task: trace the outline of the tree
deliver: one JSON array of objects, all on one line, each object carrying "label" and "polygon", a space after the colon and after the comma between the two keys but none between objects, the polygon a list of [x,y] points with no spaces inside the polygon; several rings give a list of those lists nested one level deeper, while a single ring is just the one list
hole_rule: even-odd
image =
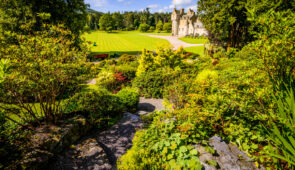
[{"label": "tree", "polygon": [[172,32],[172,25],[169,21],[169,23],[165,23],[163,27],[163,30],[167,32],[168,33]]},{"label": "tree", "polygon": [[63,23],[67,29],[71,30],[71,32],[77,36],[81,33],[86,23],[87,19],[87,15],[86,10],[88,6],[81,0],[66,0],[68,1],[60,0],[4,0],[0,2],[0,27],[2,31],[10,31],[15,32],[18,34],[27,34],[33,31],[37,31],[41,30],[43,22],[41,17],[37,17],[41,13],[47,13],[51,16],[47,22],[51,24],[58,24]]},{"label": "tree", "polygon": [[156,28],[157,31],[162,31],[163,29],[163,24],[161,20],[157,23]]},{"label": "tree", "polygon": [[123,29],[123,25],[124,27],[123,22],[123,16],[118,12],[116,12],[112,14],[112,16],[114,24],[114,28],[115,30],[119,30]]},{"label": "tree", "polygon": [[108,32],[112,32],[110,31],[114,30],[114,22],[112,17],[110,13],[108,13],[104,14],[100,19],[99,22],[100,30],[106,31]]},{"label": "tree", "polygon": [[81,83],[86,80],[83,78],[89,71],[86,62],[86,58],[88,54],[88,49],[85,45],[80,49],[75,47],[74,40],[75,36],[70,31],[65,29],[65,26],[52,26],[43,28],[43,30],[30,35],[21,35],[17,36],[17,44],[6,44],[4,40],[0,42],[0,58],[3,59],[9,60],[10,67],[6,71],[1,84],[0,99],[0,109],[4,111],[8,120],[12,114],[20,118],[20,120],[28,122],[39,121],[40,117],[44,118],[48,122],[56,122],[59,116],[63,113],[61,109],[61,102],[60,98],[64,96],[65,89],[77,87],[75,85]]},{"label": "tree", "polygon": [[140,24],[139,29],[137,29],[141,32],[147,32],[148,31],[150,26],[147,24]]},{"label": "tree", "polygon": [[150,26],[149,30],[150,32],[154,32],[155,31],[155,27],[154,26]]},{"label": "tree", "polygon": [[246,12],[247,12],[246,7],[247,0],[199,0],[198,3],[198,15],[200,16],[201,20],[205,27],[209,32],[209,41],[224,47],[229,47],[240,48],[253,39],[249,32],[248,28],[250,27],[250,23],[247,19]]}]

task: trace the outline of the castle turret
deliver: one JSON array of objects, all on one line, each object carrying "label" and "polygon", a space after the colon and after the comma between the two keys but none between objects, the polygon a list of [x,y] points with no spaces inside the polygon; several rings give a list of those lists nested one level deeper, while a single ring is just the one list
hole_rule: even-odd
[{"label": "castle turret", "polygon": [[173,10],[171,19],[172,21],[172,34],[173,36],[177,36],[178,35],[178,31],[180,16],[180,11],[176,10],[176,8],[173,9],[175,10]]}]

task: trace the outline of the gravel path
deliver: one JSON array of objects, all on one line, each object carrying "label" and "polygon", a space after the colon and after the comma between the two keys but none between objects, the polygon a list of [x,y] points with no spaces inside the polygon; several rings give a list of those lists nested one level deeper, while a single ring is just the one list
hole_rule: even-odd
[{"label": "gravel path", "polygon": [[183,48],[197,46],[203,46],[203,44],[192,44],[184,42],[178,39],[178,37],[172,36],[168,36],[152,35],[148,35],[151,37],[166,39],[167,40],[173,45],[174,49],[175,50],[176,50],[180,47],[182,46]]}]

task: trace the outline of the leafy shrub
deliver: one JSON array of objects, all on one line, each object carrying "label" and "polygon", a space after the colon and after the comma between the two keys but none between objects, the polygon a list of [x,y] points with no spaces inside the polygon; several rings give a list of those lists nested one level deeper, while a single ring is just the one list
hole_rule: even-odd
[{"label": "leafy shrub", "polygon": [[147,24],[140,24],[139,28],[137,29],[141,32],[147,32],[149,30],[150,26]]},{"label": "leafy shrub", "polygon": [[133,55],[124,54],[121,56],[120,57],[118,60],[118,63],[121,64],[125,64],[136,60],[137,56]]},{"label": "leafy shrub", "polygon": [[159,23],[156,24],[156,30],[160,32],[161,31],[163,30],[163,22],[161,20],[157,22]]},{"label": "leafy shrub", "polygon": [[257,18],[252,18],[252,20],[256,22],[258,29],[253,34],[259,39],[251,44],[252,50],[259,58],[263,59],[264,63],[264,67],[269,73],[272,79],[283,79],[285,83],[288,83],[289,75],[295,72],[295,57],[294,53],[295,49],[295,21],[293,18],[295,17],[295,13],[290,11],[278,12],[273,11],[275,10],[271,10]]},{"label": "leafy shrub", "polygon": [[213,59],[219,59],[224,57],[225,56],[223,51],[219,51],[213,54]]},{"label": "leafy shrub", "polygon": [[166,87],[172,83],[175,79],[177,77],[182,73],[179,71],[174,71],[167,69],[162,69],[164,70],[150,71],[146,72],[141,74],[141,75],[136,77],[132,82],[132,86],[137,88],[140,90],[141,94],[145,96],[146,97],[161,98],[163,97],[163,93]]},{"label": "leafy shrub", "polygon": [[218,73],[216,71],[210,70],[204,70],[198,74],[196,80],[196,81],[201,82],[207,81],[211,79],[216,79],[218,77]]},{"label": "leafy shrub", "polygon": [[117,85],[117,81],[114,73],[109,71],[102,71],[102,73],[101,71],[96,79],[96,85],[100,87],[105,88],[111,91],[115,89],[116,89]]},{"label": "leafy shrub", "polygon": [[[12,114],[20,118],[21,120],[30,122],[35,121],[39,122],[39,116],[44,117],[47,122],[56,122],[58,118],[62,113],[60,106],[60,100],[57,99],[64,95],[65,90],[73,88],[84,81],[85,74],[89,68],[86,62],[86,57],[88,53],[88,48],[82,44],[79,46],[82,48],[77,48],[75,42],[75,36],[69,31],[63,28],[63,26],[50,26],[43,29],[43,31],[35,32],[34,35],[24,35],[18,36],[16,44],[0,44],[0,59],[9,59],[11,66],[9,70],[10,75],[5,77],[1,89],[1,98],[0,100],[6,102],[0,104],[7,114]],[[35,103],[40,103],[37,108]]]},{"label": "leafy shrub", "polygon": [[136,109],[139,102],[139,98],[140,94],[139,93],[136,89],[126,88],[121,90],[115,95],[119,97],[121,102],[128,110],[132,110]]},{"label": "leafy shrub", "polygon": [[155,31],[155,27],[153,26],[152,25],[149,29],[150,32],[154,32]]},{"label": "leafy shrub", "polygon": [[229,48],[226,53],[225,55],[229,58],[233,58],[236,54],[238,51],[236,48]]},{"label": "leafy shrub", "polygon": [[192,86],[193,86],[193,82],[195,77],[195,74],[181,74],[181,76],[172,81],[171,82],[164,90],[164,98],[169,100],[168,101],[174,106],[177,108],[184,108],[185,105],[187,101],[186,100]]},{"label": "leafy shrub", "polygon": [[165,23],[163,27],[163,30],[168,33],[172,32],[172,23],[168,22],[169,23]]},{"label": "leafy shrub", "polygon": [[88,117],[93,121],[95,121],[108,116],[114,116],[119,113],[122,113],[124,107],[121,102],[119,97],[116,96],[111,94],[110,92],[105,89],[100,89],[96,90],[92,89],[91,90],[83,91],[79,93],[78,93],[66,101],[63,107],[65,108],[66,112],[66,113],[77,112],[81,113]]},{"label": "leafy shrub", "polygon": [[185,52],[181,46],[177,51],[173,51],[172,49],[168,48],[158,48],[156,51],[157,54],[155,56],[153,52],[145,50],[143,52],[139,59],[139,64],[136,75],[139,76],[143,73],[149,71],[154,71],[158,68],[167,68],[176,69],[180,67],[183,63],[182,60],[182,56]]},{"label": "leafy shrub", "polygon": [[150,72],[145,72],[135,78],[132,83],[133,87],[139,88],[142,95],[146,96],[144,97],[162,98],[163,94],[163,90],[165,83],[165,75],[160,71],[148,71]]},{"label": "leafy shrub", "polygon": [[126,79],[129,81],[133,79],[133,77],[134,79],[136,74],[137,68],[138,67],[133,67],[132,65],[128,64],[123,64],[125,65],[120,65],[115,68],[115,71],[118,72],[122,73],[123,76],[128,78]]}]

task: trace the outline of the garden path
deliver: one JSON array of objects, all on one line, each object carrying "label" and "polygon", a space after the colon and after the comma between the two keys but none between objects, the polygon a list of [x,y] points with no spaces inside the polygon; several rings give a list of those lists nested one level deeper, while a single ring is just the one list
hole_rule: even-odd
[{"label": "garden path", "polygon": [[[116,169],[116,165],[117,159],[126,153],[127,149],[130,149],[132,145],[132,140],[137,129],[143,128],[143,123],[139,116],[126,112],[125,111],[123,118],[116,124],[109,129],[101,132],[94,131],[90,134],[82,139],[74,145],[68,150],[58,155],[54,163],[48,169],[72,170],[75,169],[92,169],[96,170],[105,169],[109,170]],[[138,107],[138,113],[145,114],[149,112],[153,112],[155,110],[161,110],[164,108],[162,104],[163,99],[146,99],[141,97]]]},{"label": "garden path", "polygon": [[178,39],[179,37],[172,36],[168,36],[152,35],[148,35],[151,37],[166,39],[167,40],[173,45],[174,49],[175,50],[176,50],[180,47],[182,46],[183,48],[197,46],[203,46],[203,44],[192,44],[184,42]]}]

